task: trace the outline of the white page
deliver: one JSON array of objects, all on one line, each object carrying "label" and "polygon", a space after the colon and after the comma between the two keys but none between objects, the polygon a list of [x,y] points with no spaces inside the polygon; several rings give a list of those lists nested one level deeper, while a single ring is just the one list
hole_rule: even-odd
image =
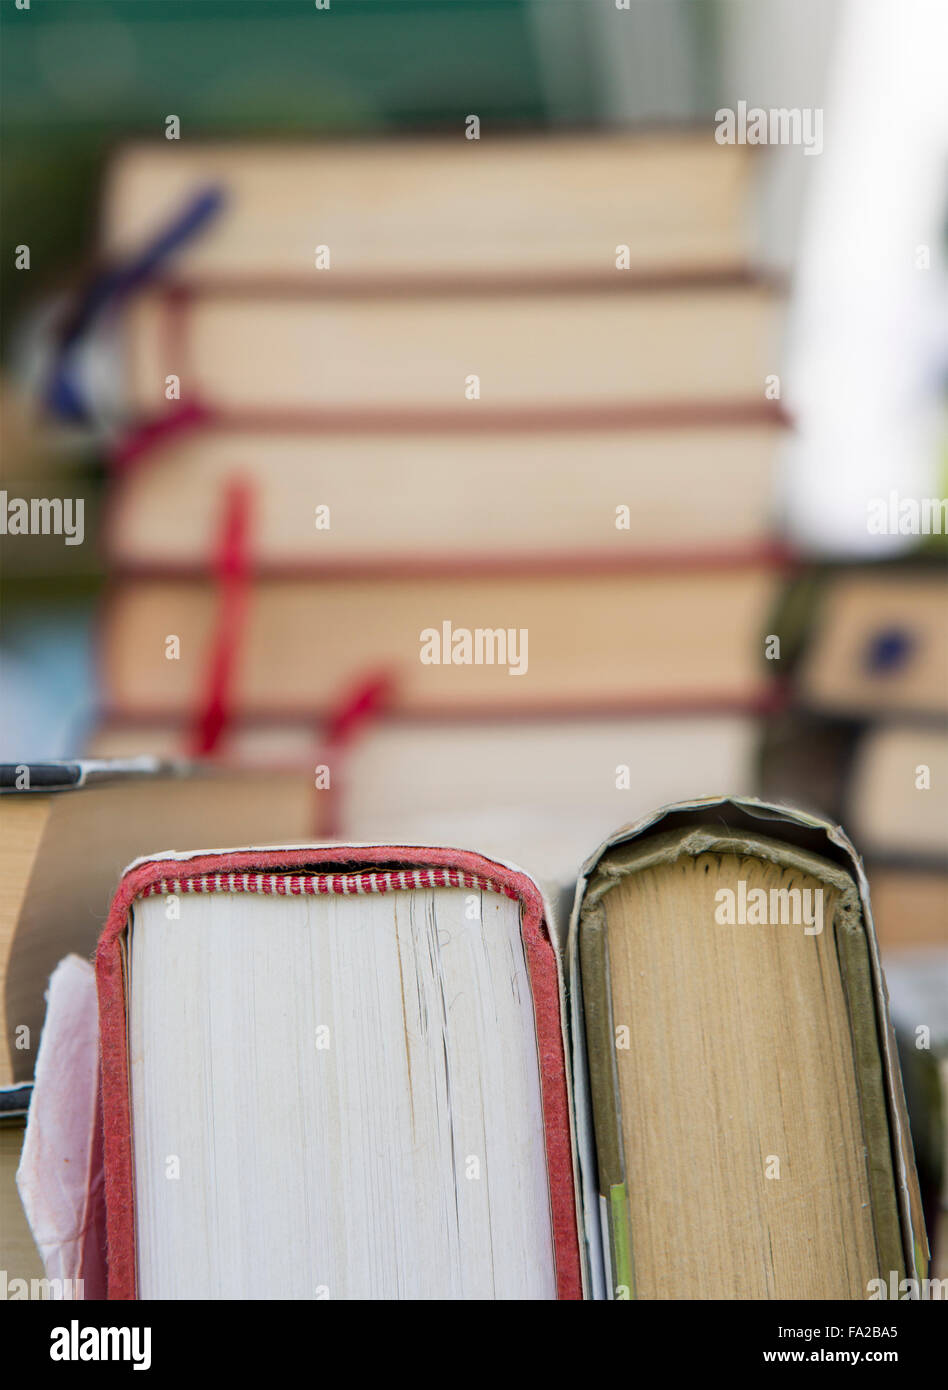
[{"label": "white page", "polygon": [[[181,895],[179,920],[167,920],[165,898],[136,903],[131,947],[130,1038],[140,1296],[144,1297],[555,1298],[554,1264],[534,1019],[516,903],[496,894],[437,889],[361,896]],[[465,918],[471,903],[480,905],[482,921]],[[328,1047],[318,1048],[319,1028],[328,1028]]]}]

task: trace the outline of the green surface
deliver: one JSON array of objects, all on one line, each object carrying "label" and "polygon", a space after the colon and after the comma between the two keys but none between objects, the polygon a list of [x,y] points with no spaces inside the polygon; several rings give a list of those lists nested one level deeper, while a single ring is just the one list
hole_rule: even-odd
[{"label": "green surface", "polygon": [[[347,132],[460,129],[468,113],[480,116],[482,132],[548,125],[686,121],[714,110],[721,6],[718,0],[635,0],[628,12],[617,12],[613,0],[330,0],[329,10],[317,9],[315,0],[30,0],[29,10],[16,9],[16,0],[0,0],[0,107],[4,139],[0,192],[3,213],[0,285],[4,304],[3,347],[24,312],[44,294],[75,283],[93,246],[101,169],[111,148],[128,138],[161,136],[172,113],[181,120],[182,139],[232,135],[301,136]],[[13,268],[13,247],[26,243],[32,248],[29,274]]]},{"label": "green surface", "polygon": [[[224,134],[286,135],[458,126],[474,111],[485,126],[537,125],[546,119],[534,34],[525,0],[333,0],[327,12],[307,0],[32,0],[29,11],[18,10],[13,0],[0,0],[0,68],[4,143],[2,172],[4,344],[20,313],[38,294],[72,282],[92,244],[101,169],[110,149],[129,137],[162,135],[168,114],[181,118],[183,139]],[[13,248],[23,242],[32,248],[29,274],[13,268]]]}]

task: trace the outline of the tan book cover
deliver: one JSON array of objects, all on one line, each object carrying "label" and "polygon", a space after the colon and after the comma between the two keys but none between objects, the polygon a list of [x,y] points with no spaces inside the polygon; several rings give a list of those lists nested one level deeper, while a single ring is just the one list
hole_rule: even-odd
[{"label": "tan book cover", "polygon": [[[571,573],[430,578],[392,577],[381,588],[376,580],[263,580],[253,585],[234,646],[234,671],[228,698],[231,714],[319,716],[335,706],[343,692],[370,672],[389,671],[394,679],[392,710],[427,715],[591,711],[625,712],[757,706],[769,687],[763,652],[764,625],[777,580],[773,568],[747,567],[684,573]],[[193,712],[202,696],[218,608],[212,583],[142,580],[118,586],[106,611],[101,641],[103,699],[109,712],[161,719]],[[177,648],[168,648],[169,635],[179,639]]]},{"label": "tan book cover", "polygon": [[812,635],[802,655],[798,682],[801,701],[809,708],[831,714],[849,716],[915,714],[944,716],[948,689],[948,625],[945,621],[947,584],[942,569],[906,567],[902,569],[852,569],[830,575],[819,598]]},{"label": "tan book cover", "polygon": [[220,413],[267,411],[277,418],[300,416],[328,425],[383,420],[396,427],[432,417],[453,425],[513,419],[522,411],[534,412],[538,424],[584,412],[668,413],[670,420],[701,407],[723,418],[765,408],[766,376],[775,370],[780,297],[774,289],[755,283],[627,290],[620,278],[604,290],[557,288],[541,294],[506,290],[426,295],[402,292],[348,297],[290,291],[280,295],[229,291],[181,296],[146,290],[130,304],[121,329],[128,408],[148,416],[159,415],[176,395]]},{"label": "tan book cover", "polygon": [[730,558],[765,548],[770,534],[775,465],[782,431],[768,423],[651,429],[583,428],[493,432],[441,431],[328,433],[236,427],[208,422],[156,442],[140,461],[115,476],[107,518],[110,562],[123,570],[206,570],[216,545],[223,494],[236,478],[249,484],[254,500],[249,548],[256,568],[277,571],[388,573],[389,569],[448,570],[464,565],[600,562],[693,565],[710,556]]},{"label": "tan book cover", "polygon": [[732,271],[748,262],[747,208],[750,150],[716,145],[704,131],[637,135],[623,133],[510,135],[469,142],[460,128],[456,138],[306,142],[183,143],[172,149],[163,141],[128,145],[114,160],[106,182],[101,229],[104,254],[123,256],[149,240],[173,214],[206,187],[221,187],[226,200],[221,214],[176,260],[175,275],[188,282],[207,282],[209,277],[313,279],[316,247],[329,247],[332,278],[348,284],[366,279],[546,275],[615,275],[618,247],[627,246],[629,271],[638,275]]}]

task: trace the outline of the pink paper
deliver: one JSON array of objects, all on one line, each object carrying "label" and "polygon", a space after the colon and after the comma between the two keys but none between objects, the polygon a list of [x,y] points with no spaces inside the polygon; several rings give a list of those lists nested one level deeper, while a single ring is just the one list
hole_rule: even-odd
[{"label": "pink paper", "polygon": [[107,1296],[104,1185],[96,986],[92,965],[72,954],[61,961],[51,976],[47,997],[47,1012],[40,1043],[24,1145],[17,1175],[19,1193],[45,1268],[53,1297],[95,1299]]}]

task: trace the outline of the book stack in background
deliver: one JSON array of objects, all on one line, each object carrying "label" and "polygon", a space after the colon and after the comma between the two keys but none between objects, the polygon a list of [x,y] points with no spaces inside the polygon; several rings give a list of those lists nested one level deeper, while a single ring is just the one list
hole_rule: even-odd
[{"label": "book stack in background", "polygon": [[792,673],[790,705],[769,723],[762,748],[761,775],[764,795],[790,801],[845,824],[864,857],[899,1045],[936,1266],[943,1273],[948,1257],[945,1209],[948,1120],[948,726],[948,633],[944,623],[945,575],[942,559],[932,556],[873,565],[830,566],[801,578],[787,593],[777,625],[788,634]]},{"label": "book stack in background", "polygon": [[755,716],[773,697],[762,646],[780,569],[770,537],[772,469],[781,420],[765,384],[775,370],[780,294],[751,274],[749,153],[696,135],[465,138],[390,143],[129,147],[113,164],[105,193],[102,231],[109,258],[133,257],[210,198],[221,210],[128,305],[122,329],[130,430],[113,483],[109,536],[112,587],[101,632],[101,721],[89,745],[95,754],[195,752],[225,760],[301,767],[313,783],[313,830],[364,840],[470,844],[517,859],[545,879],[566,876],[590,842],[654,805],[686,795],[754,789]]}]

